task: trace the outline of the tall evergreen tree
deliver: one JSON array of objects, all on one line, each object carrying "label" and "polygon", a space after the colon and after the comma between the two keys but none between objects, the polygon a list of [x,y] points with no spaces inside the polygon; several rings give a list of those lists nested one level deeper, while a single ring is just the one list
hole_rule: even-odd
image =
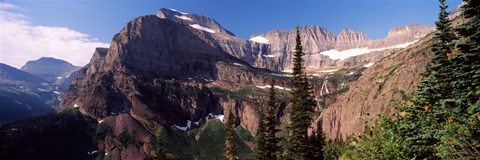
[{"label": "tall evergreen tree", "polygon": [[291,93],[292,95],[291,102],[292,106],[290,110],[290,123],[289,127],[291,135],[289,141],[289,146],[288,157],[295,159],[311,159],[307,155],[309,154],[310,150],[309,151],[308,128],[310,127],[312,119],[312,114],[316,105],[316,102],[312,94],[310,86],[305,72],[304,61],[302,57],[304,54],[302,48],[299,26],[296,29],[297,34],[296,37],[296,43],[294,56],[293,61],[294,66],[293,71],[292,89]]},{"label": "tall evergreen tree", "polygon": [[450,94],[455,97],[447,99],[442,103],[445,108],[447,114],[443,129],[440,133],[440,139],[443,143],[437,147],[440,156],[448,159],[458,157],[466,159],[472,159],[480,157],[480,79],[480,1],[476,0],[464,0],[465,4],[462,8],[462,15],[466,22],[460,25],[456,30],[461,40],[455,45],[461,53],[451,56],[450,61],[454,64],[452,78],[456,80],[452,82],[452,91]]},{"label": "tall evergreen tree", "polygon": [[233,113],[230,110],[229,112],[226,124],[225,123],[226,131],[226,140],[225,144],[226,146],[225,151],[225,155],[229,160],[233,160],[237,159],[237,156],[235,142],[235,137],[234,139],[235,134],[234,127],[235,125]]},{"label": "tall evergreen tree", "polygon": [[440,4],[440,8],[439,19],[436,23],[437,32],[435,34],[434,38],[435,42],[432,46],[432,50],[435,55],[430,60],[425,67],[426,71],[424,74],[425,77],[420,81],[411,105],[404,108],[405,116],[401,119],[405,125],[400,127],[400,134],[405,138],[405,142],[409,144],[410,148],[408,148],[406,154],[411,157],[424,158],[435,156],[435,146],[439,141],[438,136],[442,123],[445,119],[446,110],[442,104],[442,101],[453,97],[450,93],[452,90],[451,82],[454,80],[450,77],[453,73],[452,66],[453,65],[448,59],[448,55],[452,54],[453,46],[453,41],[455,37],[450,21],[448,17],[449,13],[445,10],[449,7],[445,4],[445,0],[439,0]]},{"label": "tall evergreen tree", "polygon": [[268,160],[267,157],[266,141],[265,134],[265,118],[264,113],[260,110],[258,111],[259,116],[257,133],[256,140],[257,145],[256,146],[255,155],[256,159],[261,160]]},{"label": "tall evergreen tree", "polygon": [[325,137],[323,133],[322,119],[316,124],[317,126],[317,128],[310,138],[311,147],[311,157],[316,160],[321,160],[325,159],[324,156],[324,147],[326,144]]},{"label": "tall evergreen tree", "polygon": [[275,81],[272,79],[270,84],[269,97],[267,108],[267,113],[265,119],[265,137],[266,155],[266,159],[270,160],[274,160],[277,159],[277,155],[280,151],[280,149],[278,145],[279,141],[280,140],[276,137],[276,133],[280,130],[277,129],[277,111],[276,94],[274,86]]}]

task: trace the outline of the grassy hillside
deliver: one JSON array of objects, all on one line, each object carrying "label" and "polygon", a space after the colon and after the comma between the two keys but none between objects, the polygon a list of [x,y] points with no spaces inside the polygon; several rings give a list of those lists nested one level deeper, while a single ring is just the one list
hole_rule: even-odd
[{"label": "grassy hillside", "polygon": [[[164,128],[161,129],[161,135],[164,140],[166,151],[174,155],[178,158],[183,159],[224,159],[223,155],[225,146],[225,125],[221,121],[216,119],[217,120],[210,120],[200,127],[190,130],[186,132],[174,129],[173,130]],[[235,139],[238,153],[240,159],[253,159],[253,150],[246,144],[253,144],[253,137],[245,129],[239,126],[235,129],[236,133]]]}]

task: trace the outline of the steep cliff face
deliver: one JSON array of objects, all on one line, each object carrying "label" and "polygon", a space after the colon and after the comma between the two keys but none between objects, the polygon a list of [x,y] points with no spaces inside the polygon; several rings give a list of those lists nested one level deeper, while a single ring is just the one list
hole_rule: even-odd
[{"label": "steep cliff face", "polygon": [[[417,82],[421,79],[421,74],[424,70],[424,66],[431,55],[430,47],[432,35],[429,35],[420,41],[377,62],[366,70],[359,80],[352,82],[349,86],[350,90],[343,94],[337,97],[337,101],[328,108],[322,111],[321,119],[323,123],[322,126],[326,135],[330,139],[344,140],[349,136],[360,133],[364,130],[365,122],[372,119],[376,119],[379,114],[391,114],[395,109],[395,107],[399,107],[409,100],[416,87]],[[321,120],[317,117],[316,121]]]},{"label": "steep cliff face", "polygon": [[335,48],[339,50],[343,50],[347,49],[364,47],[364,45],[369,43],[371,41],[367,36],[367,35],[361,32],[359,32],[355,30],[347,29],[343,29],[339,34],[336,39],[336,44]]}]

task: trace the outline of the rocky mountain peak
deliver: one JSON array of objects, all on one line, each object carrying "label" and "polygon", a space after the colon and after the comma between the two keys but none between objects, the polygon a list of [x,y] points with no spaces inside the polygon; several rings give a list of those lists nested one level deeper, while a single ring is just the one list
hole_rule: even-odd
[{"label": "rocky mountain peak", "polygon": [[417,36],[425,32],[429,32],[433,31],[433,27],[416,24],[410,24],[408,25],[391,28],[388,33],[387,38],[389,38],[399,36],[406,36],[417,35]]},{"label": "rocky mountain peak", "polygon": [[191,13],[188,13],[169,8],[161,8],[157,13],[157,17],[158,17],[162,19],[168,19],[176,21],[187,24],[192,27],[196,29],[210,33],[224,34],[232,36],[236,36],[233,33],[225,29],[217,22],[214,19],[204,16]]},{"label": "rocky mountain peak", "polygon": [[27,70],[33,67],[35,67],[35,65],[44,65],[48,64],[55,65],[64,65],[73,66],[72,64],[66,61],[59,59],[58,59],[51,57],[42,57],[37,60],[28,61],[21,69],[23,70]]},{"label": "rocky mountain peak", "polygon": [[387,47],[398,45],[400,45],[416,41],[422,38],[426,35],[434,31],[435,27],[423,25],[415,24],[410,24],[403,26],[395,27],[389,30],[387,37],[385,38],[381,41],[377,41],[372,45],[376,47],[380,46]]},{"label": "rocky mountain peak", "polygon": [[351,41],[360,42],[367,41],[369,40],[368,36],[365,33],[356,31],[355,29],[343,29],[339,34],[337,37],[337,42],[340,41]]},{"label": "rocky mountain peak", "polygon": [[80,67],[72,65],[72,64],[66,61],[59,59],[58,59],[51,57],[43,57],[37,60],[28,61],[21,69],[21,70],[40,77],[49,81],[50,82],[54,83],[61,77],[68,75],[74,71],[79,69]]},{"label": "rocky mountain peak", "polygon": [[348,49],[363,46],[370,41],[371,41],[365,33],[359,32],[354,29],[343,29],[336,38],[336,48],[340,49]]}]

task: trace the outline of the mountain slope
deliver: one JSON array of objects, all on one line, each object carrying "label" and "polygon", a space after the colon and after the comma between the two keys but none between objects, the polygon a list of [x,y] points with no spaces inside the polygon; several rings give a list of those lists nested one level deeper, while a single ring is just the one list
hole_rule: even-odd
[{"label": "mountain slope", "polygon": [[[432,33],[418,42],[379,61],[365,71],[358,81],[352,82],[349,86],[350,90],[338,97],[336,102],[323,111],[321,117],[323,124],[323,128],[326,135],[329,139],[343,140],[352,135],[357,134],[363,131],[365,126],[365,122],[370,122],[371,119],[376,119],[379,114],[391,114],[395,109],[395,107],[399,107],[410,99],[410,95],[415,91],[417,82],[421,79],[421,75],[424,71],[424,67],[430,56],[432,55],[430,46],[432,42]],[[317,117],[316,121],[320,120]]]},{"label": "mountain slope", "polygon": [[7,65],[0,63],[0,123],[17,120],[48,113],[53,111],[52,105],[56,102],[57,96],[52,92],[50,92],[53,88],[49,86],[46,80],[17,69]]},{"label": "mountain slope", "polygon": [[2,63],[0,63],[0,82],[3,83],[8,83],[21,82],[36,83],[40,84],[41,83],[46,83],[47,81],[41,78],[26,72],[19,70],[15,68]]}]

